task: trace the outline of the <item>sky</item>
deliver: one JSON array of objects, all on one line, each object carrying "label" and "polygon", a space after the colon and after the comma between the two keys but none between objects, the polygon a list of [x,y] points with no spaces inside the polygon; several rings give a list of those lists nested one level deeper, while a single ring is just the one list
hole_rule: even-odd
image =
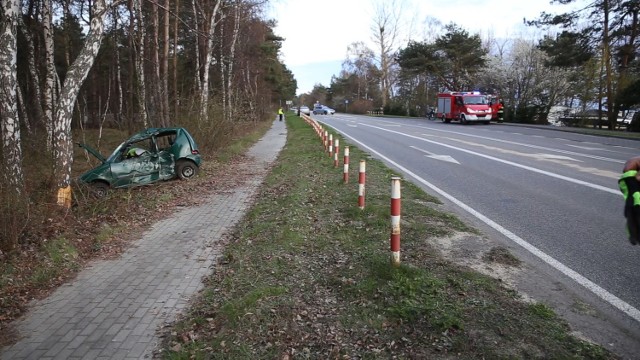
[{"label": "sky", "polygon": [[[298,83],[297,94],[310,92],[316,84],[330,86],[332,76],[338,76],[347,53],[347,48],[350,44],[360,41],[365,42],[371,49],[375,49],[371,28],[375,14],[373,0],[272,0],[267,16],[277,21],[275,33],[285,39],[281,51],[281,59],[292,72]],[[541,12],[559,13],[568,10],[566,6],[549,4],[550,0],[416,0],[395,0],[403,5],[401,23],[406,33],[399,42],[400,47],[410,39],[420,41],[434,35],[429,30],[427,19],[435,19],[444,25],[454,23],[472,34],[479,33],[483,39],[490,33],[495,38],[507,38],[522,35],[526,38],[532,38],[542,31],[522,24],[525,17],[529,20],[537,18]]]}]

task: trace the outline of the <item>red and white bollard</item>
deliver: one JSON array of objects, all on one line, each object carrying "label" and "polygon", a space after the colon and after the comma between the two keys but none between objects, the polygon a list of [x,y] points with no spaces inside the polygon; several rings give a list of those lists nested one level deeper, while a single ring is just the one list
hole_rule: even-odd
[{"label": "red and white bollard", "polygon": [[329,156],[331,159],[333,152],[333,134],[329,134],[328,149]]},{"label": "red and white bollard", "polygon": [[391,192],[391,235],[390,240],[391,260],[392,266],[400,266],[400,230],[401,208],[401,194],[400,177],[392,177]]},{"label": "red and white bollard", "polygon": [[345,145],[344,153],[344,157],[343,176],[343,181],[345,184],[348,183],[349,173],[349,147]]},{"label": "red and white bollard", "polygon": [[359,170],[359,174],[358,197],[358,205],[361,210],[363,210],[365,206],[365,181],[366,165],[366,161],[364,160],[360,160]]},{"label": "red and white bollard", "polygon": [[337,168],[338,166],[339,147],[339,139],[337,139],[335,140],[334,151],[334,167]]},{"label": "red and white bollard", "polygon": [[325,130],[324,133],[323,140],[325,151],[327,150],[328,142],[328,131]]}]

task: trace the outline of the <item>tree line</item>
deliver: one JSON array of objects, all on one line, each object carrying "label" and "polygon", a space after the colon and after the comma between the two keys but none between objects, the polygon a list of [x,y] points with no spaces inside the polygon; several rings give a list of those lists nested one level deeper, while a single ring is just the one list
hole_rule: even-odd
[{"label": "tree line", "polygon": [[[498,38],[491,34],[472,34],[454,23],[443,25],[436,19],[430,18],[424,21],[424,37],[400,43],[398,33],[401,29],[401,4],[395,2],[379,2],[372,24],[372,37],[374,45],[370,48],[363,42],[353,43],[347,50],[348,54],[338,75],[334,76],[328,86],[317,84],[310,93],[302,95],[299,99],[302,103],[320,101],[343,111],[363,113],[373,109],[384,109],[385,113],[404,115],[422,116],[436,103],[435,94],[444,91],[467,91],[476,90],[499,97],[505,102],[507,121],[546,124],[552,106],[560,105],[583,112],[594,107],[609,129],[616,128],[618,115],[636,108],[640,103],[639,23],[640,0],[597,0],[575,11],[559,14],[542,13],[537,18],[524,21],[531,29],[545,34],[541,36]],[[562,0],[554,3],[571,4],[576,0]]]}]

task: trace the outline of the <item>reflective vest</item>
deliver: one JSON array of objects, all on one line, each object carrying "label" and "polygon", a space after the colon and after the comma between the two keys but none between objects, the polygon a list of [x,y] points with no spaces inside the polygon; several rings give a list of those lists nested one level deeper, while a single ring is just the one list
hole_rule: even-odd
[{"label": "reflective vest", "polygon": [[140,156],[146,152],[146,150],[139,148],[135,148],[135,147],[128,150],[127,155],[128,158]]},{"label": "reflective vest", "polygon": [[622,174],[618,181],[619,187],[623,195],[625,201],[624,214],[627,224],[626,224],[629,240],[633,245],[640,243],[640,185],[636,177],[638,171],[634,170],[629,170]]}]

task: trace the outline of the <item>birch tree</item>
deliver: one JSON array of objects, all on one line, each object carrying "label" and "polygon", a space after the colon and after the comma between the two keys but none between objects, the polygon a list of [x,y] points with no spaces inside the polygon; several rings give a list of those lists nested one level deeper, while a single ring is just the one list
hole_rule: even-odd
[{"label": "birch tree", "polygon": [[[40,86],[40,77],[36,67],[35,55],[36,53],[33,38],[29,30],[20,15],[18,26],[25,40],[27,48],[26,54],[29,72],[28,81],[29,79],[29,87],[33,92],[33,96],[29,98],[31,105],[32,103],[35,119],[42,122],[45,118],[42,106]],[[28,111],[22,111],[26,119],[28,116]],[[26,107],[25,101],[22,101],[23,106]],[[17,94],[21,94],[20,90]],[[26,123],[29,123],[28,119]]]},{"label": "birch tree", "polygon": [[233,24],[233,30],[231,35],[231,39],[227,55],[224,47],[220,48],[222,61],[220,61],[221,74],[221,82],[223,98],[223,112],[225,121],[231,121],[233,114],[233,75],[235,58],[236,46],[239,37],[241,17],[240,15],[240,11],[242,3],[238,1],[233,6],[233,16],[231,17]]},{"label": "birch tree", "polygon": [[146,29],[142,11],[141,0],[133,0],[133,9],[134,14],[132,15],[137,23],[137,33],[134,37],[135,45],[134,44],[135,56],[135,65],[137,80],[137,100],[139,119],[145,128],[149,126],[148,119],[148,115],[146,103],[147,94],[146,89],[146,82],[144,70],[145,49],[146,35]]},{"label": "birch tree", "polygon": [[200,93],[200,120],[203,121],[207,118],[209,103],[209,82],[211,66],[213,65],[213,53],[212,51],[214,43],[215,33],[218,17],[222,4],[222,0],[216,0],[213,8],[211,12],[208,16],[208,29],[206,45],[203,50],[204,54],[203,71]]},{"label": "birch tree", "polygon": [[0,41],[0,122],[2,126],[3,161],[3,174],[5,182],[16,196],[22,194],[24,189],[20,130],[17,105],[17,26],[20,13],[18,0],[2,0],[2,9]]},{"label": "birch tree", "polygon": [[52,141],[54,121],[53,117],[55,97],[55,91],[56,73],[54,55],[54,35],[52,17],[51,0],[42,0],[42,22],[44,43],[45,79],[43,92],[44,98],[43,104],[44,114],[44,122],[47,133],[46,143],[48,151],[52,149]]},{"label": "birch tree", "polygon": [[[54,118],[53,148],[54,152],[54,176],[58,187],[57,198],[57,204],[64,207],[71,207],[71,168],[73,160],[73,152],[71,128],[72,113],[79,91],[91,68],[99,51],[103,36],[105,19],[108,8],[104,0],[95,0],[92,10],[92,17],[88,33],[83,47],[78,56],[71,65],[62,86]],[[108,7],[115,6],[117,2],[110,2]]]},{"label": "birch tree", "polygon": [[163,112],[162,117],[162,126],[169,126],[170,113],[169,96],[169,88],[168,84],[169,78],[169,67],[170,29],[170,4],[169,0],[165,0],[164,4],[163,29],[162,53],[161,74],[160,92]]},{"label": "birch tree", "polygon": [[378,49],[380,76],[380,82],[382,97],[382,106],[385,107],[389,101],[393,80],[392,70],[395,64],[394,55],[398,40],[400,29],[400,9],[402,4],[398,4],[395,0],[391,1],[381,1],[377,3],[377,8],[372,27],[373,37]]}]

